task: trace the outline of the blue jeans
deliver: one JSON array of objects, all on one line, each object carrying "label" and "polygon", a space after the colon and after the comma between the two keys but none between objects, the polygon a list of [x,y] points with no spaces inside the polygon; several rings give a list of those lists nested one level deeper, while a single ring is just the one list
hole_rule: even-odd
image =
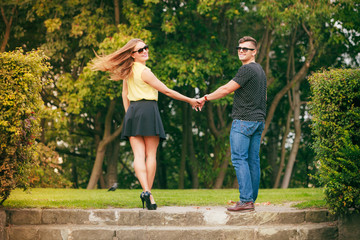
[{"label": "blue jeans", "polygon": [[239,187],[240,197],[240,201],[245,202],[256,201],[258,193],[260,181],[260,159],[259,155],[260,147],[261,135],[264,128],[264,122],[244,121],[234,119],[232,125],[230,135],[231,155],[231,159],[235,170]]}]

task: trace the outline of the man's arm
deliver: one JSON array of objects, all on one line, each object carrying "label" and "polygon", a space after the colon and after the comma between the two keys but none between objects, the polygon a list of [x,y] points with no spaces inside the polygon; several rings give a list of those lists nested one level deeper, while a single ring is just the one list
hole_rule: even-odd
[{"label": "man's arm", "polygon": [[230,80],[228,83],[220,87],[212,93],[206,95],[199,99],[198,98],[198,103],[201,104],[201,109],[206,101],[215,100],[224,97],[229,94],[241,87],[238,83],[233,80]]}]

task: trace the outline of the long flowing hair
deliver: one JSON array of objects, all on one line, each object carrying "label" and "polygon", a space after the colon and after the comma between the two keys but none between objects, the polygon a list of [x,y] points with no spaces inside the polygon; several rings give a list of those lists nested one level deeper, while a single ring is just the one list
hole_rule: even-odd
[{"label": "long flowing hair", "polygon": [[108,55],[100,56],[96,54],[96,58],[92,60],[92,70],[106,71],[110,72],[111,79],[116,81],[121,80],[127,79],[132,73],[132,68],[134,61],[133,57],[131,56],[137,43],[144,42],[140,39],[132,39],[126,43],[123,47],[116,51]]}]

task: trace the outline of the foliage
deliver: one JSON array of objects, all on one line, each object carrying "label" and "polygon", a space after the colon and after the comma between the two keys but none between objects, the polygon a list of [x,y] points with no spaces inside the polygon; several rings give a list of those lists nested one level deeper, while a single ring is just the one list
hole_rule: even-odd
[{"label": "foliage", "polygon": [[56,0],[49,3],[43,0],[35,0],[33,6],[33,14],[38,20],[40,26],[45,26],[47,31],[43,31],[39,37],[44,41],[37,42],[50,58],[53,69],[49,74],[55,79],[54,84],[44,87],[43,98],[47,107],[55,110],[44,116],[44,144],[56,146],[55,150],[59,153],[63,160],[62,167],[64,176],[73,182],[73,187],[86,186],[96,152],[97,139],[102,138],[102,123],[105,115],[109,99],[120,94],[119,88],[120,84],[105,80],[107,76],[99,73],[93,74],[93,78],[78,78],[94,55],[94,51],[97,51],[100,43],[109,38],[118,30],[113,18],[113,6],[103,1],[84,0],[80,1],[62,1]]},{"label": "foliage", "polygon": [[360,146],[360,69],[330,69],[332,70],[316,73],[310,77],[311,87],[313,95],[311,105],[311,113],[313,117],[313,132],[315,136],[314,147],[316,154],[316,158],[319,162],[319,173],[318,177],[320,181],[325,187],[326,199],[332,211],[338,214],[348,214],[352,208],[359,212],[360,210]]},{"label": "foliage", "polygon": [[338,10],[335,15],[333,20],[334,22],[334,28],[331,34],[337,37],[332,38],[333,42],[337,43],[341,48],[345,48],[345,53],[340,58],[343,65],[347,63],[351,66],[355,67],[360,65],[360,60],[359,56],[360,48],[359,44],[360,38],[360,22],[358,11],[353,11],[360,8],[360,0],[354,0],[350,1],[346,0],[340,0],[336,2],[338,6]]},{"label": "foliage", "polygon": [[[42,76],[44,72],[48,71],[50,67],[47,59],[41,51],[32,51],[25,54],[21,49],[11,52],[5,52],[0,54],[0,63],[1,67],[0,72],[0,110],[1,114],[0,119],[0,191],[1,203],[7,199],[12,189],[16,187],[18,179],[23,173],[25,166],[34,162],[34,156],[36,149],[36,144],[35,139],[40,131],[39,127],[38,112],[43,104],[40,95],[41,88],[44,83]],[[21,184],[24,188],[28,187],[28,183]]]},{"label": "foliage", "polygon": [[[43,21],[47,31],[45,36],[47,41],[41,47],[49,57],[51,57],[53,66],[62,66],[66,71],[80,69],[93,57],[93,51],[104,38],[115,32],[116,27],[111,22],[109,7],[102,5],[100,1],[82,0],[84,1],[67,1],[57,0],[49,2],[42,0],[36,0],[33,7],[36,17]],[[56,71],[61,70],[56,68]]]},{"label": "foliage", "polygon": [[[107,73],[90,71],[89,63],[96,54],[106,54],[117,49],[133,37],[142,38],[150,47],[148,65],[156,76],[168,86],[186,95],[198,97],[213,91],[230,80],[241,65],[235,47],[240,36],[249,35],[257,38],[259,49],[256,61],[263,65],[268,77],[268,106],[270,106],[274,97],[287,83],[292,74],[300,71],[307,57],[310,43],[307,31],[313,34],[316,55],[310,65],[309,71],[316,71],[322,67],[359,66],[359,35],[358,0],[320,1],[305,0],[301,1],[207,0],[192,1],[126,0],[105,1],[101,0],[41,0],[23,1],[7,0],[0,2],[7,20],[13,17],[9,40],[5,49],[13,50],[22,45],[26,52],[39,47],[44,50],[54,68],[45,74],[55,82],[42,88],[42,97],[45,103],[45,108],[41,115],[42,143],[53,146],[63,160],[62,175],[71,181],[74,188],[86,186],[96,154],[97,145],[104,135],[104,121],[111,99],[116,101],[111,131],[119,127],[124,115],[121,98],[121,82],[109,81]],[[159,148],[157,171],[154,186],[161,188],[178,188],[182,156],[186,159],[184,188],[192,188],[194,163],[198,168],[199,188],[211,188],[219,178],[220,168],[227,159],[229,126],[231,122],[232,95],[206,104],[202,112],[189,112],[188,105],[159,94],[159,108],[168,137]],[[286,125],[287,113],[291,107],[291,92],[286,96],[280,101],[261,149],[261,188],[272,187],[280,157],[280,147]],[[314,172],[313,152],[308,149],[313,140],[308,130],[310,120],[307,116],[307,107],[304,103],[301,108],[301,142],[291,181],[290,187],[306,186],[317,184],[307,175]],[[120,142],[119,153],[114,157],[110,152],[114,147],[107,148],[102,172],[106,182],[110,158],[118,161],[118,180],[120,188],[138,188],[139,184],[133,171],[132,165],[133,157],[129,143]],[[235,175],[230,163],[220,187],[233,187]],[[300,90],[302,103],[306,102],[311,94],[307,80],[301,82]],[[0,39],[5,36],[6,25],[4,15],[0,20]],[[289,68],[290,46],[294,47],[294,64]],[[285,137],[289,143],[294,139],[294,128],[292,123],[289,134]],[[292,144],[287,143],[285,156],[289,156]],[[190,138],[186,136],[184,126],[190,126]],[[188,147],[189,152],[182,152],[182,146]],[[119,144],[117,139],[112,144]]]},{"label": "foliage", "polygon": [[54,149],[54,147],[50,147],[46,146],[42,143],[38,143],[37,146],[37,154],[35,154],[33,166],[27,169],[29,171],[26,175],[26,180],[29,184],[31,188],[37,188],[41,187],[46,188],[58,188],[71,187],[72,183],[67,179],[63,173],[62,167],[59,162],[60,157],[58,153]]},{"label": "foliage", "polygon": [[[89,115],[93,114],[92,110],[96,112],[107,106],[111,99],[121,99],[121,91],[122,81],[111,81],[108,74],[100,71],[93,71],[91,68],[91,62],[90,62],[84,69],[77,80],[72,79],[71,74],[64,74],[58,81],[58,86],[59,90],[65,93],[62,97],[62,101],[67,107],[69,112],[78,114],[84,111]],[[139,38],[145,41],[149,40],[151,36],[149,31],[141,31],[129,30],[123,25],[119,25],[118,28],[119,32],[115,33],[111,37],[105,38],[103,42],[99,46],[99,54],[108,54],[115,51],[120,48],[133,38]]]}]

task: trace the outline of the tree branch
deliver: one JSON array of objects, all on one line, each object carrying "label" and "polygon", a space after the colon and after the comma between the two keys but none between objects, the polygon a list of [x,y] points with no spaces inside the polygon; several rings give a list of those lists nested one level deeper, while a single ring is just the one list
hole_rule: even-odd
[{"label": "tree branch", "polygon": [[220,133],[217,129],[215,125],[213,111],[213,106],[211,102],[208,102],[207,106],[206,107],[207,114],[208,118],[208,122],[210,130],[215,137],[218,138],[220,137]]},{"label": "tree branch", "polygon": [[266,134],[273,117],[276,109],[282,97],[299,81],[305,78],[311,62],[316,54],[316,50],[314,46],[314,40],[311,33],[309,31],[309,45],[308,56],[305,62],[301,68],[298,72],[287,85],[283,87],[283,89],[278,92],[274,98],[274,99],[269,109],[267,117],[265,123],[265,128],[262,134],[262,135],[261,139],[262,141]]},{"label": "tree branch", "polygon": [[1,8],[1,12],[3,20],[6,26],[8,26],[8,24],[9,24],[5,14],[5,12],[2,6]]}]

